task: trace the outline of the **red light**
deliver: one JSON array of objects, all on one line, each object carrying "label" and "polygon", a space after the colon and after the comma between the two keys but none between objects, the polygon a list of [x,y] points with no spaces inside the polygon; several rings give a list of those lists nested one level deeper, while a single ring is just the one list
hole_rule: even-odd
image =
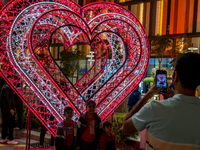
[{"label": "red light", "polygon": [[[58,4],[61,0],[55,0],[56,3],[49,3],[44,0],[45,4],[35,1],[31,3],[27,0],[16,0],[8,3],[1,11],[0,33],[5,33],[0,38],[0,49],[4,51],[0,51],[0,61],[3,65],[1,72],[5,79],[39,120],[47,127],[51,134],[55,134],[56,127],[56,123],[64,119],[63,112],[65,106],[71,106],[76,113],[75,117],[86,111],[85,101],[90,99],[95,101],[97,105],[96,111],[100,116],[103,121],[119,106],[141,81],[146,73],[149,59],[149,46],[147,37],[143,27],[138,20],[132,13],[121,6],[113,3],[104,2],[92,3],[82,8],[73,1],[67,0],[62,0],[62,5]],[[94,52],[95,63],[87,73],[80,78],[77,83],[73,85],[70,81],[62,72],[49,53],[49,42],[53,38],[61,42],[66,49],[77,43],[84,43],[89,44]],[[48,110],[45,115],[41,113],[42,107]],[[49,118],[52,113],[54,120],[49,122]],[[42,58],[37,54],[46,54]],[[18,78],[13,77],[17,74]],[[17,12],[14,8],[18,8]],[[30,6],[27,8],[27,3]],[[67,6],[65,9],[63,5]]]}]

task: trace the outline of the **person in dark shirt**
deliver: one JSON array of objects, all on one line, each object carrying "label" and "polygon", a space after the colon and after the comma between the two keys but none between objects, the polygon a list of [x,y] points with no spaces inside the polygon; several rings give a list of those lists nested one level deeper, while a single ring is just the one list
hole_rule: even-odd
[{"label": "person in dark shirt", "polygon": [[100,150],[116,150],[116,138],[114,134],[112,133],[113,131],[112,123],[109,121],[105,121],[103,124],[103,131],[105,131],[101,134],[100,143]]},{"label": "person in dark shirt", "polygon": [[137,87],[130,96],[129,99],[128,104],[127,104],[128,106],[129,112],[133,106],[141,99],[141,94],[138,90],[139,87]]},{"label": "person in dark shirt", "polygon": [[[47,129],[43,124],[42,126],[40,134],[39,147],[40,148],[42,148],[44,143],[44,140]],[[54,143],[54,137],[55,136],[51,135],[50,147],[53,147]],[[45,115],[47,113],[47,109],[46,108],[42,108],[41,106],[41,110]],[[54,120],[54,117],[51,113],[49,120],[52,121]]]},{"label": "person in dark shirt", "polygon": [[77,125],[76,121],[72,120],[73,114],[73,109],[71,107],[67,106],[66,108],[65,106],[64,113],[65,119],[62,121],[57,125],[58,127],[56,135],[56,150],[75,150],[76,148],[77,131]]},{"label": "person in dark shirt", "polygon": [[5,82],[1,90],[1,99],[0,103],[1,107],[2,119],[3,124],[2,125],[2,138],[0,142],[2,143],[13,144],[18,144],[18,142],[14,140],[13,135],[13,131],[15,122],[15,118],[14,116],[15,112],[14,110],[15,104],[14,97],[14,93],[10,86]]},{"label": "person in dark shirt", "polygon": [[96,104],[94,101],[90,100],[89,99],[86,103],[86,108],[87,112],[80,115],[77,125],[78,125],[77,134],[77,150],[97,150],[98,144],[99,146],[99,141],[102,129],[102,127],[101,118],[95,112]]}]

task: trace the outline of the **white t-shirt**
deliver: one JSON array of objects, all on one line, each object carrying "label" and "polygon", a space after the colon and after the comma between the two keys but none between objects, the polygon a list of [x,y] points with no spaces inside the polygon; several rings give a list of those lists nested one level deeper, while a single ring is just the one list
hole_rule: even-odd
[{"label": "white t-shirt", "polygon": [[180,94],[178,94],[173,97],[166,100],[160,101],[156,101],[154,100],[142,107],[139,112],[132,116],[132,120],[135,127],[139,132],[147,128],[148,132],[147,143],[155,149],[163,149],[161,150],[168,149],[189,149],[196,150],[196,149],[200,150],[200,101],[198,97],[187,96]]}]

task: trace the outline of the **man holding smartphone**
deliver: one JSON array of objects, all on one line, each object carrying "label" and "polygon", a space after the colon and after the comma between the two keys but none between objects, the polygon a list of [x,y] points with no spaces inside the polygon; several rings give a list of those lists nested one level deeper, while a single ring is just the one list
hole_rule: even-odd
[{"label": "man holding smartphone", "polygon": [[200,101],[198,97],[195,97],[195,91],[198,85],[200,85],[200,67],[198,66],[200,63],[200,55],[196,53],[185,53],[180,56],[176,61],[172,78],[172,83],[175,90],[175,95],[171,89],[167,88],[167,92],[162,95],[169,98],[164,101],[156,101],[154,100],[147,104],[146,103],[152,96],[160,92],[164,88],[157,88],[156,79],[155,78],[154,83],[150,89],[146,94],[126,116],[124,119],[122,129],[126,134],[131,134],[137,131],[141,131],[147,128],[148,132],[147,137],[147,149],[151,149],[174,150],[179,149],[184,150],[188,149],[195,150],[200,149],[200,129],[199,131],[200,123]]}]

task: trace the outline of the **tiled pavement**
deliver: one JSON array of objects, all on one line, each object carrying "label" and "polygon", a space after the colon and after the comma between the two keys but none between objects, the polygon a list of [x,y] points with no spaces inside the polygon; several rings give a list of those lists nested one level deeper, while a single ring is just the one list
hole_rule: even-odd
[{"label": "tiled pavement", "polygon": [[[15,129],[14,132],[14,136],[15,140],[19,142],[19,143],[20,144],[16,145],[0,144],[0,150],[25,150],[26,146],[26,136],[27,130],[23,129]],[[44,146],[43,144],[44,148],[43,149],[39,148],[41,149],[37,148],[39,147],[39,140],[40,132],[35,131],[31,131],[31,138],[30,142],[31,150],[55,150],[55,148],[49,148],[50,138],[51,140],[51,135],[47,132],[45,135]],[[139,142],[140,135],[139,134],[138,139],[135,139],[129,138],[134,141]],[[1,138],[1,133],[0,135],[0,140]]]},{"label": "tiled pavement", "polygon": [[[15,129],[14,132],[14,139],[20,144],[16,145],[0,144],[0,150],[23,150],[19,148],[21,148],[25,149],[26,147],[26,136],[27,130],[23,129]],[[31,147],[35,147],[35,148],[39,147],[39,140],[40,132],[35,131],[31,131],[31,136],[30,145]],[[51,135],[47,133],[45,135],[44,145],[42,146],[46,147],[50,147],[49,146]],[[43,149],[47,150],[47,148],[45,148]],[[0,134],[0,138],[1,140],[1,136]],[[50,149],[52,150],[52,148]]]}]

